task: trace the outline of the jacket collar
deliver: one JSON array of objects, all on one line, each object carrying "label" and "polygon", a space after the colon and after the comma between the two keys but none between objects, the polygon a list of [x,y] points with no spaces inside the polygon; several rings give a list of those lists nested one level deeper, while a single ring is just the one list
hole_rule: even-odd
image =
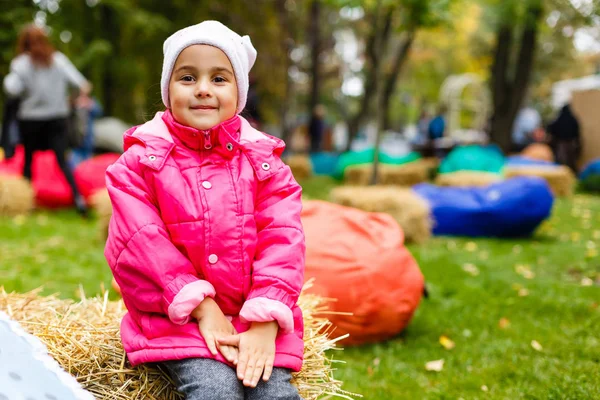
[{"label": "jacket collar", "polygon": [[[274,159],[274,155],[280,157],[285,147],[282,140],[258,131],[251,126],[249,122],[242,117],[236,116],[210,129],[211,148],[205,151],[214,151],[229,159],[233,157],[237,149],[241,150],[247,157],[256,173],[259,180],[263,180],[271,176],[278,171],[282,163]],[[200,131],[177,123],[168,112],[158,112],[153,119],[142,125],[134,127],[124,133],[124,150],[126,151],[133,145],[141,142],[145,148],[145,155],[140,159],[141,163],[155,170],[160,170],[163,166],[173,148],[177,145],[184,145],[190,148],[204,149],[204,136],[198,138]]]},{"label": "jacket collar", "polygon": [[231,158],[239,145],[240,130],[241,124],[240,117],[236,115],[229,119],[207,130],[201,130],[181,124],[175,120],[170,110],[166,110],[162,115],[162,119],[172,136],[176,139],[183,145],[191,149],[199,151],[205,150],[217,152],[226,158]]}]

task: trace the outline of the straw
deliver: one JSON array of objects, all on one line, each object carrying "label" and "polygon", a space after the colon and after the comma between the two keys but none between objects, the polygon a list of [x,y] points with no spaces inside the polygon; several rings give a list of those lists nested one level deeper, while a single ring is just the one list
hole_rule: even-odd
[{"label": "straw", "polygon": [[[175,389],[169,377],[158,368],[146,365],[131,367],[128,362],[120,340],[119,327],[121,319],[126,310],[122,301],[108,301],[108,291],[102,297],[84,298],[78,302],[60,299],[56,295],[40,296],[41,288],[24,294],[8,293],[0,286],[0,310],[4,311],[28,332],[38,337],[47,346],[49,354],[87,390],[100,399],[124,400],[137,399],[175,400],[184,398]],[[303,369],[298,373],[293,374],[293,383],[297,386],[302,397],[311,400],[327,394],[342,398],[356,396],[341,389],[342,383],[333,377],[332,361],[324,352],[336,348],[336,342],[345,337],[331,339],[332,329],[331,323],[323,316],[326,312],[323,300],[315,295],[303,294],[298,301],[304,313],[305,339],[305,358]],[[310,281],[304,288],[310,287]]]}]

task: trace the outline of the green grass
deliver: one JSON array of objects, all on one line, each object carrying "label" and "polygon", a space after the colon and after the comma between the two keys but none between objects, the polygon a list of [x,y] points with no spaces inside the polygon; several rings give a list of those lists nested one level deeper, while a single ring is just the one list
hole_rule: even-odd
[{"label": "green grass", "polygon": [[[557,201],[552,219],[544,224],[533,239],[513,240],[435,238],[420,246],[409,246],[426,278],[431,298],[423,300],[408,328],[397,337],[384,343],[349,348],[332,354],[346,363],[337,365],[337,378],[344,380],[344,389],[363,394],[366,399],[600,399],[600,259],[597,255],[600,244],[600,198],[578,195],[574,199]],[[80,282],[88,296],[100,292],[101,285],[109,286],[111,278],[102,253],[102,245],[93,222],[82,221],[74,212],[62,211],[57,213],[38,213],[25,219],[0,219],[0,282],[8,290],[25,291],[44,285],[46,293],[60,292],[65,297],[76,297]],[[303,183],[305,194],[311,198],[326,198],[328,190],[336,184],[325,178],[315,178]],[[444,359],[444,369],[439,372],[426,371],[425,362]],[[438,340],[444,334],[457,345],[446,351]],[[470,273],[464,270],[464,264],[472,264],[477,268]],[[503,317],[510,322],[502,329],[498,323]],[[543,348],[536,351],[531,344],[535,339]]]}]

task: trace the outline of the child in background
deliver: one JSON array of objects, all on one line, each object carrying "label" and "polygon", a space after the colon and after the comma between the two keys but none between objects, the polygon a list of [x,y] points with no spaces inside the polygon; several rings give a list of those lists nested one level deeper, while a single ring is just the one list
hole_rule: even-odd
[{"label": "child in background", "polygon": [[303,318],[297,302],[303,282],[305,243],[300,217],[301,189],[280,157],[284,149],[283,141],[255,130],[239,113],[244,109],[248,90],[248,74],[258,55],[247,36],[242,37],[217,21],[206,21],[178,31],[165,41],[161,89],[166,111],[159,113],[148,123],[128,130],[124,137],[124,154],[107,172],[107,184],[114,210],[110,225],[105,255],[121,290],[128,311],[121,324],[122,342],[132,365],[156,361],[165,366],[186,399],[300,399],[297,389],[290,383],[291,371],[300,371],[303,359]]},{"label": "child in background", "polygon": [[95,98],[86,95],[82,95],[77,97],[74,103],[75,123],[82,125],[74,128],[82,131],[80,141],[77,146],[72,149],[70,161],[73,169],[82,162],[91,158],[94,152],[94,120],[102,116],[102,108],[99,103]]}]

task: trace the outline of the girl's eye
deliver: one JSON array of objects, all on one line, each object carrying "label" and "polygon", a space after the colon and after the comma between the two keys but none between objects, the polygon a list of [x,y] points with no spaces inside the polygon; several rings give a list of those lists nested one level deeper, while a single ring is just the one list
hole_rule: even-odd
[{"label": "girl's eye", "polygon": [[226,82],[225,78],[221,77],[222,76],[218,76],[214,78],[214,81],[217,83],[221,83]]},{"label": "girl's eye", "polygon": [[181,80],[187,82],[193,82],[194,80],[194,78],[193,77],[189,75],[186,75],[182,77]]}]

